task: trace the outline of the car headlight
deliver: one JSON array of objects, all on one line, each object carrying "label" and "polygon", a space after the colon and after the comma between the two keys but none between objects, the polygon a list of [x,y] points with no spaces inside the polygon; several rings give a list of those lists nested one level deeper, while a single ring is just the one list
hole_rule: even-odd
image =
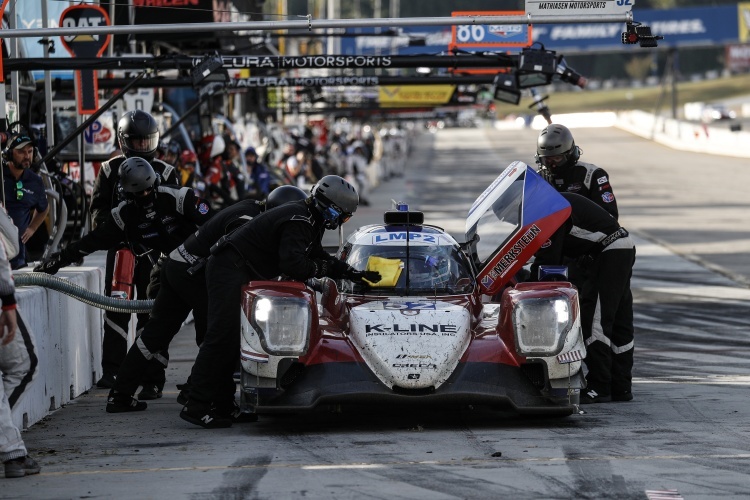
[{"label": "car headlight", "polygon": [[307,351],[311,326],[311,310],[308,302],[299,298],[259,296],[254,299],[251,307],[250,322],[258,333],[262,346],[268,354],[280,356],[297,356],[305,354]]},{"label": "car headlight", "polygon": [[532,356],[545,357],[557,355],[563,349],[566,336],[573,323],[572,311],[570,300],[564,296],[532,298],[522,300],[515,305],[512,316],[517,349],[518,353],[524,356]]}]

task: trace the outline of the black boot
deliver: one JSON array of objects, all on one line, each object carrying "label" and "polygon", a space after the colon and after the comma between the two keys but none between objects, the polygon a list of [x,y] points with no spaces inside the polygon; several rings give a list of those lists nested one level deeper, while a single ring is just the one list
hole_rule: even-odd
[{"label": "black boot", "polygon": [[181,418],[193,424],[206,428],[226,428],[231,427],[232,423],[231,417],[219,415],[214,408],[209,405],[195,401],[190,401],[182,410],[180,414]]},{"label": "black boot", "polygon": [[139,400],[154,400],[162,397],[163,393],[161,388],[157,385],[153,384],[144,384],[143,389],[139,392],[138,397]]},{"label": "black boot", "polygon": [[235,400],[232,400],[231,403],[227,403],[226,405],[217,405],[215,410],[217,414],[230,418],[233,423],[243,423],[258,422],[258,414],[252,413],[242,412],[239,406]]},{"label": "black boot", "polygon": [[119,393],[113,390],[111,390],[108,396],[106,410],[109,413],[119,413],[126,412],[143,411],[147,409],[147,404],[138,400],[127,394]]}]

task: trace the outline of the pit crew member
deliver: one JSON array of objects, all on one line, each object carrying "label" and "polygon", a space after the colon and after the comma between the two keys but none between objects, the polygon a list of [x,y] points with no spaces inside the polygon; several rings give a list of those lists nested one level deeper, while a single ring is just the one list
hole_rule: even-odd
[{"label": "pit crew member", "polygon": [[[162,265],[159,290],[148,322],[136,342],[130,349],[118,373],[114,387],[110,392],[105,410],[109,413],[117,413],[146,410],[147,404],[133,397],[141,381],[141,375],[155,356],[161,351],[166,351],[171,341],[178,332],[192,309],[195,321],[196,344],[200,347],[205,337],[208,298],[206,288],[205,261],[210,255],[210,250],[221,237],[232,232],[264,211],[292,201],[304,200],[307,196],[301,189],[291,186],[282,186],[271,192],[265,203],[249,199],[241,201],[221,211],[172,252]],[[185,403],[189,392],[190,380],[187,389],[182,390],[177,402]],[[236,419],[240,415],[233,413]]]},{"label": "pit crew member", "polygon": [[561,193],[572,207],[571,215],[535,255],[535,259],[531,267],[531,280],[537,279],[539,266],[547,264],[560,265],[565,257],[587,262],[585,279],[579,286],[581,321],[587,352],[585,362],[588,369],[586,392],[580,396],[583,404],[633,400],[631,385],[634,347],[633,302],[630,284],[636,251],[635,246],[627,231],[607,212],[591,200],[575,193]]},{"label": "pit crew member", "polygon": [[345,263],[332,257],[323,249],[321,241],[326,229],[335,229],[351,218],[359,205],[358,195],[353,186],[339,176],[331,175],[322,178],[312,189],[311,196],[302,201],[289,203],[260,215],[217,243],[206,269],[208,301],[207,332],[191,373],[191,387],[189,401],[180,414],[184,420],[206,428],[230,427],[233,421],[226,416],[227,409],[233,407],[236,387],[232,375],[239,355],[241,319],[237,311],[240,301],[241,287],[250,280],[267,280],[282,275],[301,281],[316,277],[345,278],[355,280],[381,281],[379,273],[368,271],[356,271]]},{"label": "pit crew member", "polygon": [[[204,200],[196,197],[190,188],[160,185],[159,178],[148,162],[141,158],[136,157],[128,159],[121,165],[119,175],[120,190],[124,198],[111,212],[109,218],[81,239],[73,243],[38,266],[34,270],[54,274],[64,267],[95,251],[109,249],[124,242],[132,249],[143,248],[167,255],[213,215],[208,203]],[[150,389],[159,394],[163,388],[167,354],[163,353],[160,370],[150,370],[147,378],[143,380],[144,389]],[[148,288],[147,298],[155,298],[159,280],[154,279]]]},{"label": "pit crew member", "polygon": [[603,208],[616,219],[618,218],[618,208],[608,174],[605,170],[593,164],[579,161],[582,151],[575,143],[572,134],[567,127],[557,124],[550,124],[542,130],[537,141],[537,152],[535,158],[540,167],[540,173],[560,192],[569,192],[576,193],[590,199]]},{"label": "pit crew member", "polygon": [[[116,188],[118,184],[120,167],[128,158],[139,157],[149,161],[163,184],[178,185],[179,183],[174,167],[160,160],[154,159],[158,148],[160,135],[156,121],[149,113],[139,110],[126,112],[118,122],[117,135],[120,148],[123,154],[115,157],[103,163],[96,177],[90,208],[93,229],[102,224],[110,217],[110,212],[121,201]],[[104,325],[102,355],[102,376],[96,385],[101,388],[111,388],[120,365],[127,351],[127,333],[131,315],[106,311],[104,315]],[[138,297],[146,297],[150,273],[153,265],[149,258],[137,258],[134,276],[134,282]],[[116,253],[122,246],[114,246],[108,250],[105,271],[105,294],[110,295]],[[148,319],[148,314],[139,314],[136,330],[140,331]],[[152,391],[144,391],[143,398],[154,399],[159,395]]]}]

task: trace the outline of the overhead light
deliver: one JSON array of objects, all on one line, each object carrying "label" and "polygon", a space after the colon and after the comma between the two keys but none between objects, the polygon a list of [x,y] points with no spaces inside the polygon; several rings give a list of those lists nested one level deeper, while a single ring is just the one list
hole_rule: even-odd
[{"label": "overhead light", "polygon": [[529,88],[537,86],[549,85],[555,72],[556,68],[555,52],[547,50],[543,48],[539,49],[529,47],[523,49],[519,57],[518,70],[518,88]]},{"label": "overhead light", "polygon": [[217,55],[206,56],[191,72],[191,76],[193,87],[199,90],[199,95],[202,96],[208,93],[212,93],[226,86],[229,81],[229,76],[227,70],[223,68],[223,62],[221,57]]},{"label": "overhead light", "polygon": [[517,105],[520,101],[521,92],[519,88],[517,75],[513,73],[499,73],[496,77],[493,83],[493,99]]}]

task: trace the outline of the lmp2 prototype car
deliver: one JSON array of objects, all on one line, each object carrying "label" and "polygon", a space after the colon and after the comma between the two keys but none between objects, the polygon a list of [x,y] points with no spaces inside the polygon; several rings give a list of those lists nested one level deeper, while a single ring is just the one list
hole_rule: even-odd
[{"label": "lmp2 prototype car", "polygon": [[384,224],[364,226],[349,236],[336,255],[358,270],[379,270],[382,280],[371,285],[342,280],[321,279],[318,293],[301,282],[282,281],[251,282],[243,289],[241,351],[241,405],[244,411],[259,413],[295,412],[333,405],[357,404],[481,405],[528,414],[567,415],[575,412],[585,382],[580,365],[586,351],[581,334],[577,290],[567,281],[514,282],[514,276],[570,214],[569,203],[527,165],[514,161],[487,189],[468,211],[466,243],[462,245],[440,228],[424,223],[421,212],[399,211],[386,212]]}]

